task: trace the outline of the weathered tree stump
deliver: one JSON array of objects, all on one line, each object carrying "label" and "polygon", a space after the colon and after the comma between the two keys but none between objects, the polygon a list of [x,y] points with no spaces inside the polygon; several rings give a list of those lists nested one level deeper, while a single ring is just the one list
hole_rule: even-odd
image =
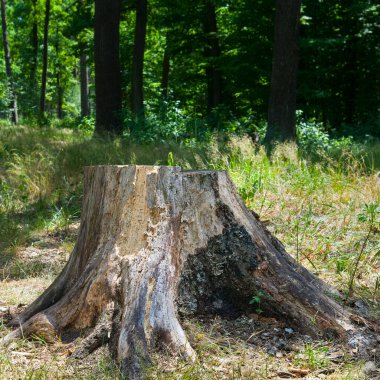
[{"label": "weathered tree stump", "polygon": [[347,340],[357,334],[358,326],[352,322],[353,316],[328,296],[330,288],[289,256],[280,242],[270,234],[256,216],[245,207],[226,171],[183,171],[177,167],[147,166],[96,166],[85,168],[84,197],[80,230],[75,248],[63,271],[47,290],[14,321],[18,327],[0,342],[5,345],[22,336],[38,335],[49,341],[68,331],[88,331],[87,337],[73,356],[81,358],[108,341],[111,351],[128,378],[141,378],[144,367],[149,364],[149,353],[163,345],[192,359],[196,356],[180,324],[178,314],[195,314],[218,313],[225,316],[232,316],[251,311],[256,307],[248,302],[258,294],[262,297],[261,308],[265,313],[287,321],[288,325],[314,336],[322,335]]}]

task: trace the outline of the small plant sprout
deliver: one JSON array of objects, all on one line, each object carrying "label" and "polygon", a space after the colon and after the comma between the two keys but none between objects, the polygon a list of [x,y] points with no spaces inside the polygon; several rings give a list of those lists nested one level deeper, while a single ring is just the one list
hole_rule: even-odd
[{"label": "small plant sprout", "polygon": [[168,154],[167,163],[168,166],[175,166],[175,162],[173,152],[169,152]]},{"label": "small plant sprout", "polygon": [[263,311],[261,308],[262,302],[264,299],[268,299],[271,297],[262,291],[260,291],[255,295],[253,296],[249,302],[249,304],[254,305],[256,305],[256,310],[255,308],[256,313],[260,315]]}]

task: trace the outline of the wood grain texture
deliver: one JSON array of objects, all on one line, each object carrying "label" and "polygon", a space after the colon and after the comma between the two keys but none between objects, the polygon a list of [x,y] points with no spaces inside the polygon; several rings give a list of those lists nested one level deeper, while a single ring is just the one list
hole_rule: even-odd
[{"label": "wood grain texture", "polygon": [[81,224],[76,245],[65,268],[51,286],[14,321],[18,328],[2,340],[3,346],[22,336],[43,335],[49,342],[67,331],[90,331],[74,356],[82,357],[106,342],[128,378],[141,378],[150,361],[150,352],[165,347],[194,361],[195,354],[181,325],[179,316],[202,314],[218,314],[229,317],[256,310],[249,302],[257,293],[261,295],[261,307],[264,313],[286,320],[288,325],[314,336],[325,336],[348,340],[365,332],[366,327],[359,327],[351,322],[353,316],[327,295],[333,290],[292,259],[282,245],[244,205],[227,173],[223,171],[183,171],[177,167],[149,166],[98,166],[85,168],[84,193]]}]

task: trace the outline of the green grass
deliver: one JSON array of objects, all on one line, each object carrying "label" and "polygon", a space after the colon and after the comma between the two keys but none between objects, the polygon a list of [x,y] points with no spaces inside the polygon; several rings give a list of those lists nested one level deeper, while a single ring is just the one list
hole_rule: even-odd
[{"label": "green grass", "polygon": [[[190,147],[170,144],[133,145],[122,139],[110,140],[97,140],[75,131],[59,129],[39,129],[3,126],[0,130],[0,252],[11,253],[27,243],[34,232],[45,229],[52,233],[66,229],[71,223],[79,218],[82,195],[82,168],[87,165],[106,164],[162,164],[179,165],[185,168],[204,168],[227,169],[247,205],[268,221],[270,229],[284,242],[288,250],[301,262],[317,272],[331,272],[337,285],[352,295],[354,286],[372,300],[379,300],[379,275],[378,271],[380,194],[374,173],[380,166],[380,143],[365,146],[358,144],[330,154],[318,154],[318,161],[298,151],[296,146],[291,144],[278,146],[269,158],[263,149],[256,150],[243,138],[229,140],[215,137],[211,142]],[[369,207],[373,209],[372,222],[362,216]]]},{"label": "green grass", "polygon": [[[54,268],[39,260],[22,261],[18,257],[18,251],[36,241],[35,237],[40,234],[64,236],[72,223],[79,220],[82,195],[82,166],[102,164],[148,164],[179,165],[187,169],[206,168],[228,170],[240,194],[249,208],[257,212],[270,230],[285,244],[286,248],[296,259],[347,295],[363,298],[374,315],[380,315],[380,207],[380,184],[375,175],[380,168],[380,144],[363,145],[355,144],[348,148],[316,156],[300,152],[294,144],[279,145],[268,158],[263,148],[257,149],[250,144],[248,139],[215,137],[208,143],[200,143],[189,146],[168,144],[134,145],[122,140],[97,140],[75,131],[4,126],[0,130],[0,281],[0,299],[10,304],[28,303],[37,297],[55,276]],[[158,364],[152,370],[151,378],[164,379],[200,379],[219,378],[217,357],[234,357],[231,363],[221,368],[226,379],[268,379],[276,366],[274,359],[263,354],[248,360],[259,360],[259,364],[251,368],[246,366],[244,348],[228,350],[202,331],[196,348],[200,358],[194,365],[176,360],[171,373]],[[2,350],[0,354],[0,378],[21,378],[40,379],[55,378],[112,379],[118,376],[117,367],[104,355],[81,369],[49,354],[46,366],[43,359],[37,362],[33,373],[24,360],[18,367],[10,352]],[[305,346],[305,352],[293,359],[293,365],[305,366],[314,372],[331,365],[324,359],[324,345]],[[361,379],[359,367],[348,362],[341,369],[341,377],[333,375],[331,379]],[[65,251],[73,249],[73,241],[63,239],[61,243]]]}]

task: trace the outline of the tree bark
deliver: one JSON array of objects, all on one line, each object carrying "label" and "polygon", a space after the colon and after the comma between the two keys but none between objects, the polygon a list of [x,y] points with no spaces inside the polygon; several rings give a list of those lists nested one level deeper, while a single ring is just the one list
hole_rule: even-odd
[{"label": "tree bark", "polygon": [[296,140],[296,134],[295,118],[296,104],[297,76],[299,42],[298,42],[300,18],[301,6],[301,0],[276,0],[276,9],[274,39],[272,70],[268,112],[268,126],[265,138],[265,143],[269,145],[276,141]]},{"label": "tree bark", "polygon": [[38,56],[38,35],[37,14],[37,0],[32,0],[32,14],[33,20],[31,36],[32,57],[31,61],[30,72],[30,76],[32,85],[32,89],[34,89],[34,84],[36,75]]},{"label": "tree bark", "polygon": [[80,79],[81,101],[81,116],[84,117],[89,116],[90,112],[89,99],[89,72],[87,62],[88,59],[87,54],[86,55],[83,51],[80,57]]},{"label": "tree bark", "polygon": [[121,6],[120,0],[114,0],[110,1],[104,0],[95,0],[95,84],[96,106],[96,124],[95,133],[100,135],[109,134],[113,134],[117,135],[122,133],[121,117],[122,103],[121,77],[119,51],[119,30]]},{"label": "tree bark", "polygon": [[44,118],[45,112],[46,88],[47,84],[47,77],[48,55],[48,40],[49,34],[50,12],[50,0],[46,0],[45,7],[44,35],[43,46],[43,64],[42,73],[41,86],[40,103],[39,116],[41,120]]},{"label": "tree bark", "polygon": [[207,46],[205,50],[205,57],[208,59],[206,69],[207,91],[207,100],[208,112],[220,105],[222,101],[222,73],[219,66],[216,61],[221,56],[221,51],[217,34],[217,27],[216,12],[214,2],[209,0],[206,3],[204,26],[204,31],[206,36]]},{"label": "tree bark", "polygon": [[63,107],[64,93],[64,89],[62,85],[61,76],[61,69],[60,58],[59,56],[60,52],[59,39],[60,39],[58,27],[57,26],[56,35],[56,42],[55,46],[56,52],[56,82],[57,104],[57,116],[59,120],[63,119]]},{"label": "tree bark", "polygon": [[[89,95],[89,76],[88,61],[88,57],[86,53],[87,44],[85,41],[80,48],[80,82],[81,104],[81,116],[84,117],[89,116],[90,112]],[[85,0],[80,0],[80,9],[81,17],[85,18],[85,9],[86,5]]]},{"label": "tree bark", "polygon": [[61,83],[61,75],[59,71],[58,71],[56,75],[56,81],[57,101],[57,116],[59,120],[63,119],[63,101],[64,91],[63,87]]},{"label": "tree bark", "polygon": [[0,344],[9,345],[14,339],[36,335],[53,342],[59,334],[87,331],[87,335],[73,357],[83,357],[107,341],[126,378],[136,379],[143,377],[144,368],[150,363],[150,354],[162,345],[193,360],[195,354],[180,323],[178,315],[217,314],[230,317],[246,312],[255,312],[249,301],[259,294],[262,298],[261,307],[265,313],[286,320],[287,324],[314,336],[323,336],[360,341],[358,337],[374,338],[366,327],[360,328],[353,323],[355,317],[326,295],[332,290],[288,255],[282,245],[244,205],[227,173],[223,171],[182,171],[177,167],[141,166],[99,166],[85,168],[84,193],[81,224],[76,245],[65,268],[53,284],[13,322],[18,328],[1,340]]},{"label": "tree bark", "polygon": [[6,4],[5,0],[1,0],[1,10],[2,28],[3,44],[5,60],[6,70],[9,85],[11,101],[10,100],[11,118],[13,123],[17,125],[18,123],[17,97],[15,91],[14,81],[11,62],[11,58],[9,44],[7,27],[6,8]]},{"label": "tree bark", "polygon": [[146,36],[147,14],[147,0],[137,0],[136,7],[136,21],[134,43],[133,53],[132,70],[131,90],[132,102],[132,111],[135,116],[140,118],[144,118],[144,105],[143,82],[143,76],[144,56]]}]

